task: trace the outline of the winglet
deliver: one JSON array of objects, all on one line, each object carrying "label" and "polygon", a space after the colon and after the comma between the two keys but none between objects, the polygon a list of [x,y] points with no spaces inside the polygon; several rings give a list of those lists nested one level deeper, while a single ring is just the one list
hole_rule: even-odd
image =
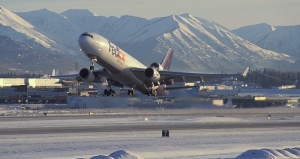
[{"label": "winglet", "polygon": [[249,67],[247,67],[243,74],[240,74],[244,77],[246,77],[247,74],[249,70]]}]

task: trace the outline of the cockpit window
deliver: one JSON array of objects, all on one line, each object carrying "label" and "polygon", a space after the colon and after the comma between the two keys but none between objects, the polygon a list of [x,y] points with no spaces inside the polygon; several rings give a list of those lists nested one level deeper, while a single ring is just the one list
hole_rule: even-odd
[{"label": "cockpit window", "polygon": [[88,36],[92,38],[93,38],[93,35],[85,33],[81,34],[84,36]]}]

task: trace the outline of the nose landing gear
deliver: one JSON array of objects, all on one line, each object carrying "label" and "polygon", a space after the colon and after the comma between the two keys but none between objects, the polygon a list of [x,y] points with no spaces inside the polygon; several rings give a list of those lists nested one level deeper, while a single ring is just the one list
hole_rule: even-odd
[{"label": "nose landing gear", "polygon": [[96,58],[90,58],[90,59],[92,63],[91,67],[90,65],[90,70],[94,71],[95,69],[94,62],[98,61],[97,60]]}]

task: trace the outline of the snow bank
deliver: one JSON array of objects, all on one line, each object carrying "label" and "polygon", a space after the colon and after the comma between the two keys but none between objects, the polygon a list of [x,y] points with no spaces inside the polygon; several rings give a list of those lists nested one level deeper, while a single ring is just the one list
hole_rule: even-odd
[{"label": "snow bank", "polygon": [[[244,152],[240,155],[235,158],[237,159],[252,159],[256,158],[263,159],[275,159],[294,158],[299,158],[300,156],[300,148],[287,148],[282,150],[280,149],[259,149],[261,150],[256,149],[248,150]],[[123,150],[119,150],[112,153],[108,156],[103,156],[101,155],[92,157],[89,159],[143,159],[143,158],[131,152]]]},{"label": "snow bank", "polygon": [[112,153],[108,156],[103,156],[101,155],[92,157],[89,159],[143,159],[143,158],[131,152],[123,150],[120,150],[116,151]]},{"label": "snow bank", "polygon": [[293,149],[288,148],[286,149],[281,150],[277,149],[278,150],[272,149],[264,149],[258,150],[254,149],[252,150],[248,150],[244,152],[240,155],[235,158],[238,159],[255,158],[273,159],[290,158],[299,158],[300,156],[300,149],[298,148],[291,148]]}]

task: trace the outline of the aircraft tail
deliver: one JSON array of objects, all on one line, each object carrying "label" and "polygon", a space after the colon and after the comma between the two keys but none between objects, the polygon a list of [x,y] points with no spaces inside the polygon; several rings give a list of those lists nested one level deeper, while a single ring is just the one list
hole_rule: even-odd
[{"label": "aircraft tail", "polygon": [[174,51],[172,48],[169,48],[169,49],[162,61],[161,64],[163,66],[164,70],[168,70],[167,71],[171,68],[170,67],[171,64],[172,58]]}]

